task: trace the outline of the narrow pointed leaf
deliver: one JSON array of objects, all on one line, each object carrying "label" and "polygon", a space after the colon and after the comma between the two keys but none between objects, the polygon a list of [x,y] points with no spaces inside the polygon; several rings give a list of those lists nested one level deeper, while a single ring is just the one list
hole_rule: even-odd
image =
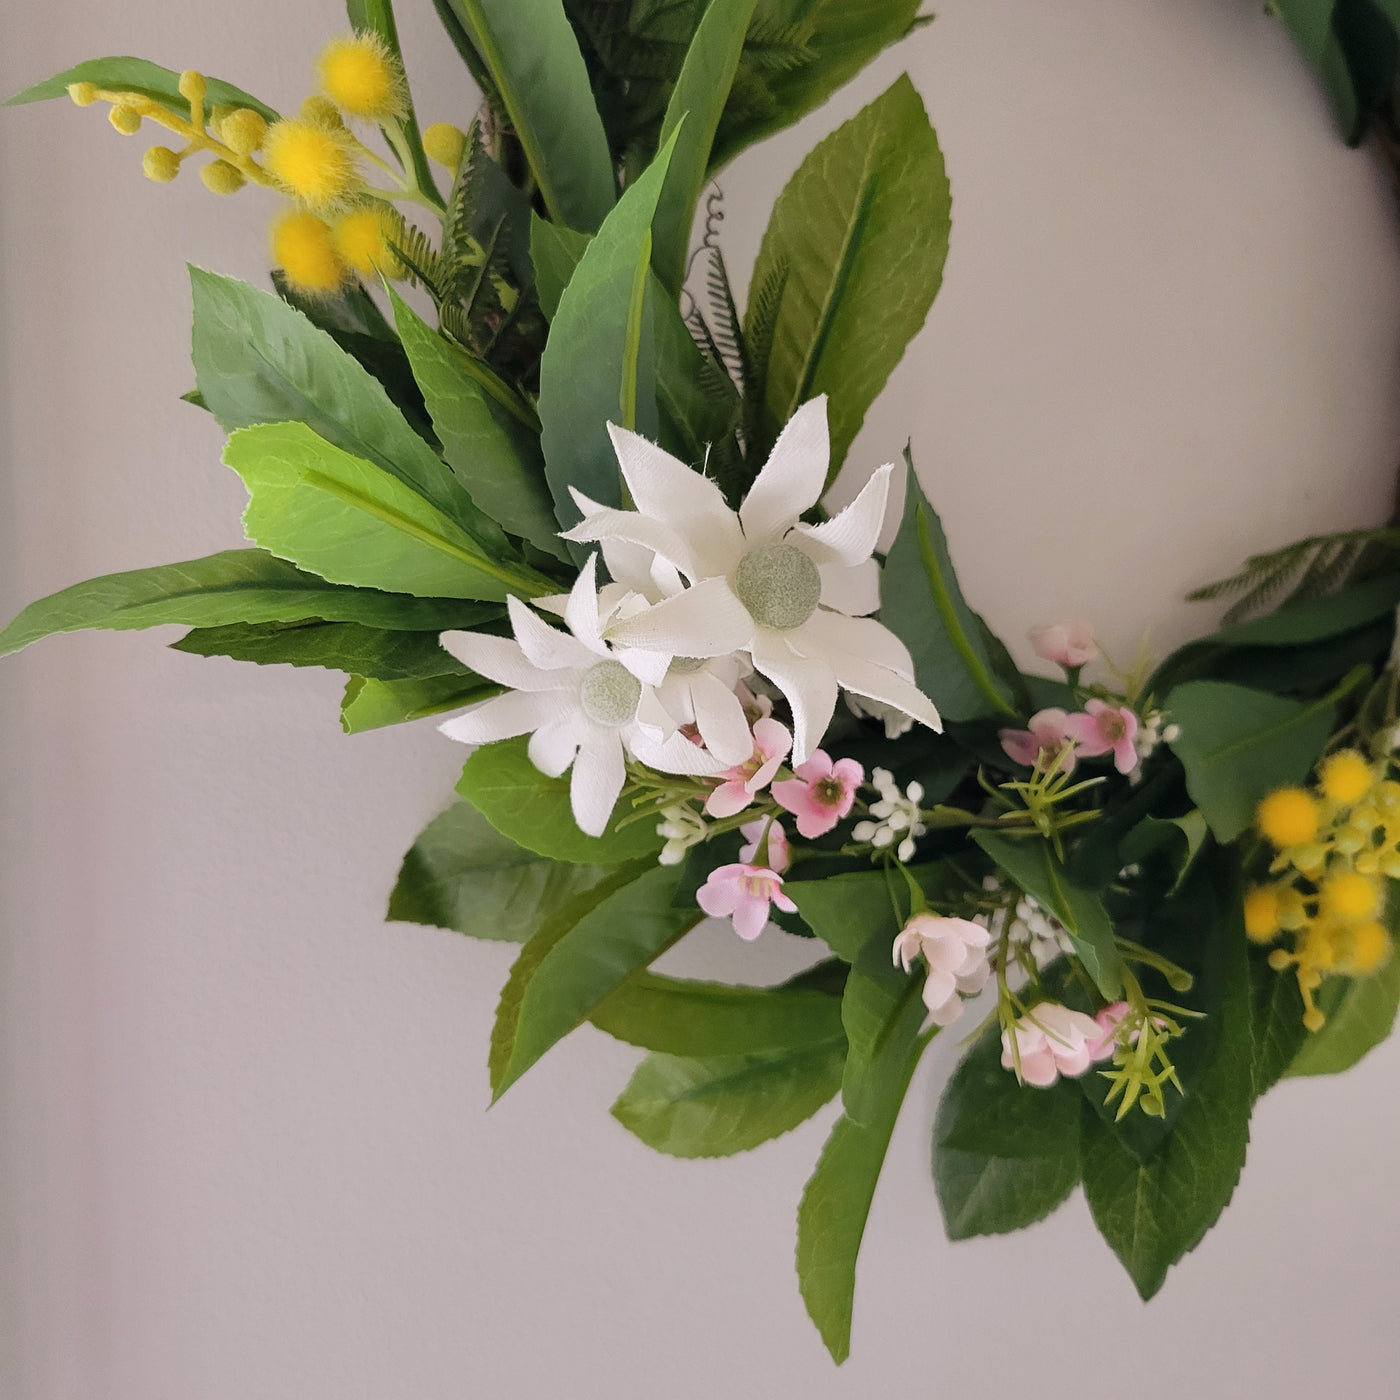
[{"label": "narrow pointed leaf", "polygon": [[[115,56],[88,60],[6,99],[4,105],[16,105],[67,96],[69,85],[80,82],[91,82],[101,89],[133,93],[158,102],[186,120],[190,117],[189,102],[179,91],[179,73],[143,59],[126,56]],[[236,86],[216,78],[207,78],[206,106],[225,105],[250,108],[270,122],[278,120],[277,112]]]}]

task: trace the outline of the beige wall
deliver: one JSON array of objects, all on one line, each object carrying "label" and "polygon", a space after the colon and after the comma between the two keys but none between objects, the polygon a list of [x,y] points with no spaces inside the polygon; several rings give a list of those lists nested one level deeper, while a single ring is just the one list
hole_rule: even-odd
[{"label": "beige wall", "polygon": [[[400,851],[447,798],[461,754],[427,726],[342,738],[334,676],[196,660],[161,649],[169,634],[56,638],[1,666],[3,1201],[0,1392],[8,1400],[708,1400],[712,1397],[1004,1396],[1014,1376],[1041,1398],[1394,1394],[1399,1050],[1389,1046],[1346,1080],[1285,1085],[1259,1109],[1242,1191],[1223,1224],[1144,1310],[1076,1201],[1041,1229],[957,1248],[943,1240],[925,1164],[932,1103],[956,1047],[939,1045],[915,1083],[866,1238],[852,1362],[833,1371],[804,1317],[792,1274],[792,1213],[831,1114],[749,1156],[721,1164],[672,1163],[640,1148],[605,1113],[636,1055],[596,1033],[581,1033],[486,1115],[485,1045],[511,950],[379,921]],[[909,433],[971,596],[1006,636],[1069,612],[1095,617],[1119,653],[1147,626],[1166,645],[1210,621],[1176,600],[1255,549],[1384,514],[1399,440],[1400,269],[1391,196],[1371,163],[1336,142],[1314,86],[1256,0],[946,0],[940,21],[797,130],[748,157],[727,176],[731,262],[743,274],[774,190],[813,141],[909,65],[950,160],[956,222],[944,294],[852,455],[869,466],[895,454]],[[190,384],[184,259],[260,281],[266,205],[256,192],[219,202],[190,177],[160,189],[139,178],[140,142],[117,138],[99,114],[59,104],[0,112],[3,377],[1,610],[89,575],[235,546],[242,498],[211,421],[176,399]],[[132,52],[213,71],[290,107],[339,12],[330,0],[232,5],[50,3],[8,8],[0,73],[7,92],[92,54]],[[423,113],[465,121],[471,108],[424,0],[401,15]],[[675,965],[723,976],[778,977],[797,955],[776,932],[751,951],[710,930]]]}]

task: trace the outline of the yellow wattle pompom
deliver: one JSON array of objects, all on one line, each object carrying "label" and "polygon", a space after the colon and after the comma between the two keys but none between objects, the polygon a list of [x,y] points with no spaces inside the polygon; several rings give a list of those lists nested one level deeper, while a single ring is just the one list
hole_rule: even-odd
[{"label": "yellow wattle pompom", "polygon": [[1353,871],[1342,871],[1325,877],[1320,886],[1320,906],[1325,913],[1348,923],[1357,923],[1373,918],[1380,907],[1380,891],[1375,882],[1364,875]]},{"label": "yellow wattle pompom", "polygon": [[268,128],[266,121],[259,113],[247,108],[238,108],[222,116],[219,122],[219,137],[227,147],[239,155],[247,156],[258,150],[265,140]]},{"label": "yellow wattle pompom", "polygon": [[1351,951],[1343,970],[1358,975],[1368,975],[1375,972],[1388,961],[1391,950],[1390,936],[1385,926],[1376,919],[1359,924],[1353,931]]},{"label": "yellow wattle pompom", "polygon": [[221,195],[228,195],[237,192],[246,183],[244,175],[234,166],[225,160],[216,160],[202,167],[200,173],[202,181],[211,192]]},{"label": "yellow wattle pompom", "polygon": [[286,212],[275,221],[271,229],[271,248],[274,262],[281,267],[291,285],[299,291],[314,295],[324,295],[335,292],[346,280],[348,270],[332,242],[330,227],[321,219],[308,211],[292,209]]},{"label": "yellow wattle pompom", "polygon": [[1249,890],[1244,897],[1244,924],[1247,935],[1252,941],[1269,942],[1280,930],[1278,889],[1272,886],[1258,886]]},{"label": "yellow wattle pompom", "polygon": [[90,105],[98,99],[99,90],[96,84],[86,81],[71,83],[67,89],[69,95],[74,104],[83,107]]},{"label": "yellow wattle pompom", "polygon": [[389,241],[401,239],[401,221],[394,212],[382,206],[367,206],[345,215],[336,221],[331,230],[332,243],[343,261],[364,277],[373,277],[380,274],[392,280],[403,276],[403,268]]},{"label": "yellow wattle pompom", "polygon": [[1279,789],[1269,794],[1260,802],[1256,814],[1256,824],[1261,833],[1276,847],[1283,848],[1314,842],[1318,833],[1320,816],[1317,801],[1302,788],[1289,787]]},{"label": "yellow wattle pompom", "polygon": [[1326,798],[1343,806],[1350,806],[1358,802],[1370,792],[1377,779],[1365,757],[1356,750],[1348,749],[1332,754],[1318,768],[1318,785]]},{"label": "yellow wattle pompom", "polygon": [[142,116],[132,108],[119,103],[113,106],[109,114],[109,120],[112,126],[120,133],[124,135],[133,135],[140,130],[142,122]]},{"label": "yellow wattle pompom", "polygon": [[422,134],[423,148],[428,157],[454,172],[458,169],[466,143],[466,134],[452,123],[441,122],[430,125]]},{"label": "yellow wattle pompom", "polygon": [[146,150],[143,159],[143,173],[152,181],[163,183],[174,180],[180,171],[180,159],[175,152],[166,147],[156,146]]},{"label": "yellow wattle pompom", "polygon": [[313,122],[294,119],[276,122],[268,128],[264,143],[264,164],[269,173],[291,193],[315,209],[332,209],[344,203],[361,186],[351,138],[346,132]]},{"label": "yellow wattle pompom", "polygon": [[397,61],[379,37],[369,33],[354,33],[331,41],[322,52],[317,64],[322,90],[329,99],[352,116],[379,121],[402,117],[407,113],[407,97],[403,73]]}]

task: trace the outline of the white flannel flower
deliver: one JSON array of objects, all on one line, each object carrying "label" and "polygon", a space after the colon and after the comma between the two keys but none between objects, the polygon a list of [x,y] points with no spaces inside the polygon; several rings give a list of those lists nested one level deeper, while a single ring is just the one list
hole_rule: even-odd
[{"label": "white flannel flower", "polygon": [[921,819],[921,807],[924,791],[920,782],[911,782],[903,793],[888,769],[874,768],[870,779],[881,795],[880,800],[871,805],[869,811],[878,821],[862,820],[853,827],[852,835],[856,841],[869,841],[877,848],[883,848],[893,844],[900,833],[904,833],[897,850],[898,859],[905,861],[912,859],[916,848],[916,839],[928,830]]},{"label": "white flannel flower", "polygon": [[922,953],[928,966],[922,996],[932,1020],[942,1028],[960,1017],[963,1009],[961,996],[979,994],[989,978],[990,966],[986,951],[992,935],[987,927],[974,921],[922,912],[914,915],[896,938],[893,947],[893,962],[909,973],[915,959]]},{"label": "white flannel flower", "polygon": [[822,495],[830,457],[824,395],[803,405],[788,423],[737,513],[730,511],[718,486],[647,440],[624,429],[608,426],[636,511],[611,510],[573,492],[585,519],[563,536],[576,541],[621,541],[643,547],[674,566],[691,586],[609,626],[608,637],[619,644],[699,660],[744,652],[789,701],[794,721],[794,763],[804,763],[819,744],[834,711],[839,688],[893,707],[936,730],[942,728],[936,708],[914,683],[912,660],[901,640],[867,615],[879,607],[879,569],[872,556],[883,521],[893,465],[881,466],[852,503],[829,521],[811,527],[799,519]]},{"label": "white flannel flower", "polygon": [[467,743],[487,743],[530,733],[529,756],[536,769],[557,778],[572,766],[569,799],[580,830],[595,837],[603,833],[626,780],[626,754],[657,771],[709,776],[722,771],[723,763],[676,732],[665,738],[667,722],[652,687],[664,674],[667,658],[633,650],[613,649],[602,638],[595,578],[597,557],[591,555],[568,598],[565,613],[568,633],[552,628],[512,595],[507,600],[515,640],[470,632],[444,632],[439,640],[446,650],[472,670],[510,689],[439,726],[448,737]]}]

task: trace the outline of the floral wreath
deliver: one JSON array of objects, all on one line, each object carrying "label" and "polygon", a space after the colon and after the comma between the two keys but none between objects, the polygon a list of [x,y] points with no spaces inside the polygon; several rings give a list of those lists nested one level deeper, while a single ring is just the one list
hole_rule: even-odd
[{"label": "floral wreath", "polygon": [[[388,0],[349,0],[350,31],[320,55],[318,91],[286,117],[231,84],[128,57],[90,60],[11,99],[103,102],[118,133],[164,127],[178,143],[145,151],[144,174],[165,183],[193,162],[216,195],[256,183],[287,197],[270,231],[276,295],[193,268],[195,401],[230,433],[224,459],[248,487],[247,549],[84,582],[30,606],[0,634],[0,653],[64,630],[187,624],[182,651],[343,670],[348,733],[446,713],[441,732],[471,746],[454,803],[405,856],[388,915],[523,944],[501,998],[488,1064],[496,1097],[584,1021],[648,1052],[612,1112],[647,1145],[681,1158],[730,1155],[787,1132],[839,1094],[842,1110],[799,1205],[797,1265],[806,1307],[837,1362],[848,1354],[856,1256],[889,1139],[920,1053],[956,1022],[969,1045],[937,1108],[932,1171],[950,1238],[1005,1232],[1039,1221],[1082,1184],[1095,1222],[1145,1299],[1216,1221],[1239,1180],[1253,1103],[1281,1077],[1344,1070],[1390,1033],[1400,996],[1400,959],[1390,958],[1400,872],[1399,528],[1306,538],[1198,595],[1236,597],[1221,629],[1157,662],[1111,668],[1082,620],[1035,628],[1034,653],[1059,674],[1025,675],[961,593],[938,516],[906,461],[879,467],[842,511],[822,503],[866,413],[934,301],[948,244],[951,200],[937,139],[907,76],[815,147],[777,199],[741,315],[711,218],[698,250],[689,235],[710,180],[734,154],[812,109],[920,19],[916,0],[858,0],[790,21],[780,0],[694,0],[658,11],[627,0],[435,0],[446,31],[484,97],[469,127],[417,124]],[[1384,0],[1277,0],[1275,7],[1323,79],[1349,142],[1369,133],[1394,165],[1397,14]],[[654,973],[650,964],[708,915],[749,941],[776,927],[826,950],[809,970],[776,988],[695,982]],[[897,537],[876,553],[896,476],[907,488]],[[434,327],[393,289],[416,286]]]}]

